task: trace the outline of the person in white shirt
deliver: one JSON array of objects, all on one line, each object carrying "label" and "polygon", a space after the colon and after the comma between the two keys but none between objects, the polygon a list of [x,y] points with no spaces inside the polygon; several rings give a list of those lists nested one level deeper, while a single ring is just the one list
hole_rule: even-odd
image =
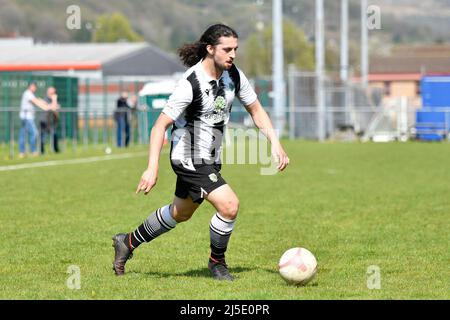
[{"label": "person in white shirt", "polygon": [[25,144],[26,136],[28,136],[28,141],[30,150],[33,156],[37,156],[39,154],[36,150],[38,130],[35,124],[35,112],[34,105],[45,111],[52,109],[53,108],[42,99],[36,97],[35,93],[37,89],[37,83],[32,81],[22,95],[20,108],[20,112],[19,116],[21,121],[21,127],[19,133],[19,157],[24,159],[26,150]]},{"label": "person in white shirt", "polygon": [[113,235],[113,245],[115,252],[113,267],[116,275],[124,275],[126,261],[131,258],[133,252],[140,244],[152,241],[157,237],[171,230],[179,223],[189,220],[196,210],[205,199],[213,205],[216,210],[210,222],[210,256],[208,260],[208,269],[215,280],[233,281],[225,260],[225,255],[239,208],[239,200],[234,192],[221,175],[220,155],[224,128],[229,120],[233,100],[237,96],[251,116],[256,126],[265,134],[272,144],[272,154],[278,159],[278,170],[283,171],[290,162],[275,133],[270,119],[258,100],[257,96],[243,72],[234,65],[238,43],[238,34],[231,28],[222,24],[216,24],[208,28],[198,41],[183,46],[179,51],[181,59],[189,68],[179,82],[152,129],[150,142],[148,167],[142,175],[135,193],[143,192],[147,195],[157,182],[160,154],[167,127],[172,126],[172,136],[170,157],[172,168],[177,176],[175,195],[173,202],[156,210],[133,232]]}]

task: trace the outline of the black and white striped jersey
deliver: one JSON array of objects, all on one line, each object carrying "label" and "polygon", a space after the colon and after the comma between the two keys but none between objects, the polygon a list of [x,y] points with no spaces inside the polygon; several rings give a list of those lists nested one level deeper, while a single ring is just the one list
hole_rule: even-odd
[{"label": "black and white striped jersey", "polygon": [[224,127],[229,121],[233,101],[236,95],[245,107],[256,101],[257,96],[243,72],[233,65],[229,70],[224,71],[219,81],[211,77],[205,72],[201,61],[186,71],[178,83],[162,112],[174,120],[172,131],[171,160],[178,160],[206,160],[210,162],[220,162],[220,156],[222,145]]}]

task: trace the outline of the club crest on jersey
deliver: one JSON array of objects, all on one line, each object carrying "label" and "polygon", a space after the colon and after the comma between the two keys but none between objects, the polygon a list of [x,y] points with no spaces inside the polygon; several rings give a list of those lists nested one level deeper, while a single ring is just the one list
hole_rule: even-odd
[{"label": "club crest on jersey", "polygon": [[222,96],[217,96],[214,102],[214,108],[215,112],[220,112],[225,109],[227,103],[226,102],[225,98]]}]

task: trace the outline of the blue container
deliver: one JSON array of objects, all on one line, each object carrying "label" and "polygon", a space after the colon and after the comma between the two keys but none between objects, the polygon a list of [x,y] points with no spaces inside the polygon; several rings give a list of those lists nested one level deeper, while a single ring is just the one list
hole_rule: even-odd
[{"label": "blue container", "polygon": [[448,132],[450,125],[450,117],[449,113],[433,111],[433,109],[423,109],[416,111],[416,127],[417,137],[422,140],[433,141],[439,141],[444,140]]},{"label": "blue container", "polygon": [[435,108],[450,107],[450,76],[426,76],[422,78],[421,83],[422,106],[424,107]]}]

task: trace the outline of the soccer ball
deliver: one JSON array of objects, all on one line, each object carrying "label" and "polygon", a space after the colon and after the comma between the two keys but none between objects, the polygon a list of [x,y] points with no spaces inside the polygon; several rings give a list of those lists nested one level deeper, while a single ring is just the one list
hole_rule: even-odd
[{"label": "soccer ball", "polygon": [[309,250],[299,247],[289,249],[281,256],[278,267],[279,267],[279,272],[282,278],[290,284],[300,285],[304,285],[313,279],[317,271],[317,261],[315,257]]},{"label": "soccer ball", "polygon": [[105,149],[105,153],[107,154],[111,154],[112,153],[112,149],[110,147],[106,147]]}]

